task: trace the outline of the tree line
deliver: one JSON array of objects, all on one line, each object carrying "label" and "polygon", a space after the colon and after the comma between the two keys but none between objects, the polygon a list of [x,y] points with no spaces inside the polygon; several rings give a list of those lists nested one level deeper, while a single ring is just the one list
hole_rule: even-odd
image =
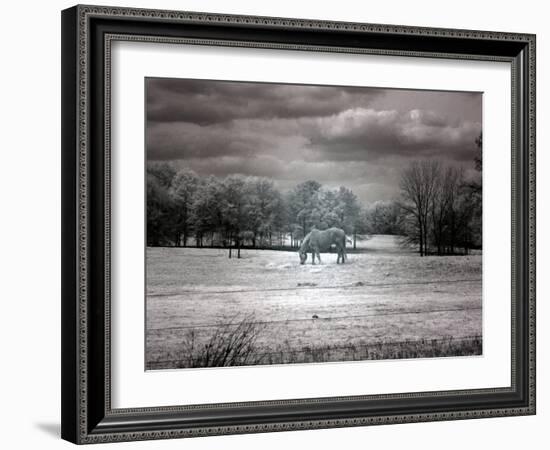
[{"label": "tree line", "polygon": [[349,188],[328,189],[315,180],[309,180],[297,185],[288,192],[281,193],[272,181],[266,178],[231,175],[222,178],[213,176],[202,177],[188,169],[177,169],[172,163],[148,163],[147,168],[147,246],[173,246],[222,247],[236,250],[239,258],[241,248],[297,248],[310,229],[342,228],[356,249],[357,240],[372,234],[390,234],[404,236],[403,244],[416,246],[420,255],[467,253],[468,249],[481,246],[481,185],[465,178],[464,171],[453,166],[446,167],[437,161],[416,161],[402,171],[400,185],[401,197],[394,201],[379,201],[369,205],[361,205],[356,195]]},{"label": "tree line", "polygon": [[177,170],[171,163],[149,163],[147,169],[147,244],[151,246],[210,246],[239,249],[244,246],[256,248],[289,247],[298,247],[306,234],[313,228],[324,229],[335,226],[341,228],[356,241],[358,234],[365,232],[363,212],[357,197],[351,190],[344,187],[334,190],[324,188],[319,182],[311,180],[299,184],[289,192],[284,194],[279,191],[271,180],[266,178],[231,175],[221,178],[212,176],[200,177],[189,169]]},{"label": "tree line", "polygon": [[478,152],[474,160],[474,164],[479,179],[466,179],[463,169],[452,166],[446,167],[436,160],[415,161],[402,172],[400,183],[401,193],[399,208],[402,214],[400,224],[401,232],[406,238],[406,243],[416,245],[421,256],[429,254],[444,255],[442,254],[468,253],[469,249],[481,247],[482,217],[481,155],[482,139],[480,135],[476,140]]}]

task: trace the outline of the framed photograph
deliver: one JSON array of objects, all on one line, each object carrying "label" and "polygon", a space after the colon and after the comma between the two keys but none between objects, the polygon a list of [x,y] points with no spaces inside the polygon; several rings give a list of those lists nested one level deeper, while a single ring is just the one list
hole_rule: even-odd
[{"label": "framed photograph", "polygon": [[78,6],[62,11],[62,437],[76,444],[535,414],[535,35],[523,34],[90,6]]}]

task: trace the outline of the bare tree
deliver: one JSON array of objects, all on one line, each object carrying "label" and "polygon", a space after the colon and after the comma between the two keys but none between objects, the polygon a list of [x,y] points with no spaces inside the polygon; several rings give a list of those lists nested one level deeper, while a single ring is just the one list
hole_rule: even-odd
[{"label": "bare tree", "polygon": [[482,144],[483,140],[482,138],[482,134],[481,132],[477,138],[476,138],[475,142],[477,150],[477,154],[474,159],[476,171],[481,172],[482,168]]},{"label": "bare tree", "polygon": [[436,181],[435,188],[430,210],[431,222],[431,228],[434,248],[436,247],[438,256],[447,253],[454,253],[457,242],[458,235],[460,230],[459,225],[466,226],[459,218],[463,216],[463,204],[461,201],[461,192],[464,181],[464,174],[463,169],[451,166],[441,171]]},{"label": "bare tree", "polygon": [[410,234],[411,242],[418,243],[420,256],[425,256],[428,252],[429,218],[434,196],[436,192],[439,180],[439,175],[441,171],[441,164],[437,161],[432,160],[430,161],[415,161],[406,169],[402,173],[400,184],[402,192],[402,201],[400,205],[403,210],[413,218],[414,233]]}]

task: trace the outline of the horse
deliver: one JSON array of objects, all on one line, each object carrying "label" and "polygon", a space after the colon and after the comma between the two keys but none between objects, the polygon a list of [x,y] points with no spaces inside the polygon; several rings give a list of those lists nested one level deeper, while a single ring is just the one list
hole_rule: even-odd
[{"label": "horse", "polygon": [[345,249],[346,245],[346,239],[345,232],[341,229],[335,227],[320,231],[322,230],[313,229],[310,233],[306,235],[299,250],[300,263],[303,264],[307,261],[307,252],[312,252],[312,264],[315,264],[315,256],[317,256],[318,262],[321,263],[320,252],[328,252],[333,244],[336,246],[338,256],[337,259],[337,264],[341,262],[344,263],[347,258]]}]

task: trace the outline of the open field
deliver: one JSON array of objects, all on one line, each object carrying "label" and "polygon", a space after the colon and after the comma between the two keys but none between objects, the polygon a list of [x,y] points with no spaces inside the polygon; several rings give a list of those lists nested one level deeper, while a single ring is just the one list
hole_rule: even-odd
[{"label": "open field", "polygon": [[348,264],[336,265],[336,254],[322,254],[323,265],[300,265],[298,255],[293,252],[243,249],[241,259],[228,259],[227,250],[184,248],[147,248],[147,339],[146,364],[149,369],[187,367],[193,364],[189,357],[191,349],[203,348],[218,332],[218,342],[223,341],[240,322],[253,323],[254,340],[249,342],[250,356],[237,363],[254,364],[465,355],[480,354],[482,322],[481,305],[481,255],[420,257],[399,247],[394,236],[376,236],[360,243],[364,253],[349,254]]}]

